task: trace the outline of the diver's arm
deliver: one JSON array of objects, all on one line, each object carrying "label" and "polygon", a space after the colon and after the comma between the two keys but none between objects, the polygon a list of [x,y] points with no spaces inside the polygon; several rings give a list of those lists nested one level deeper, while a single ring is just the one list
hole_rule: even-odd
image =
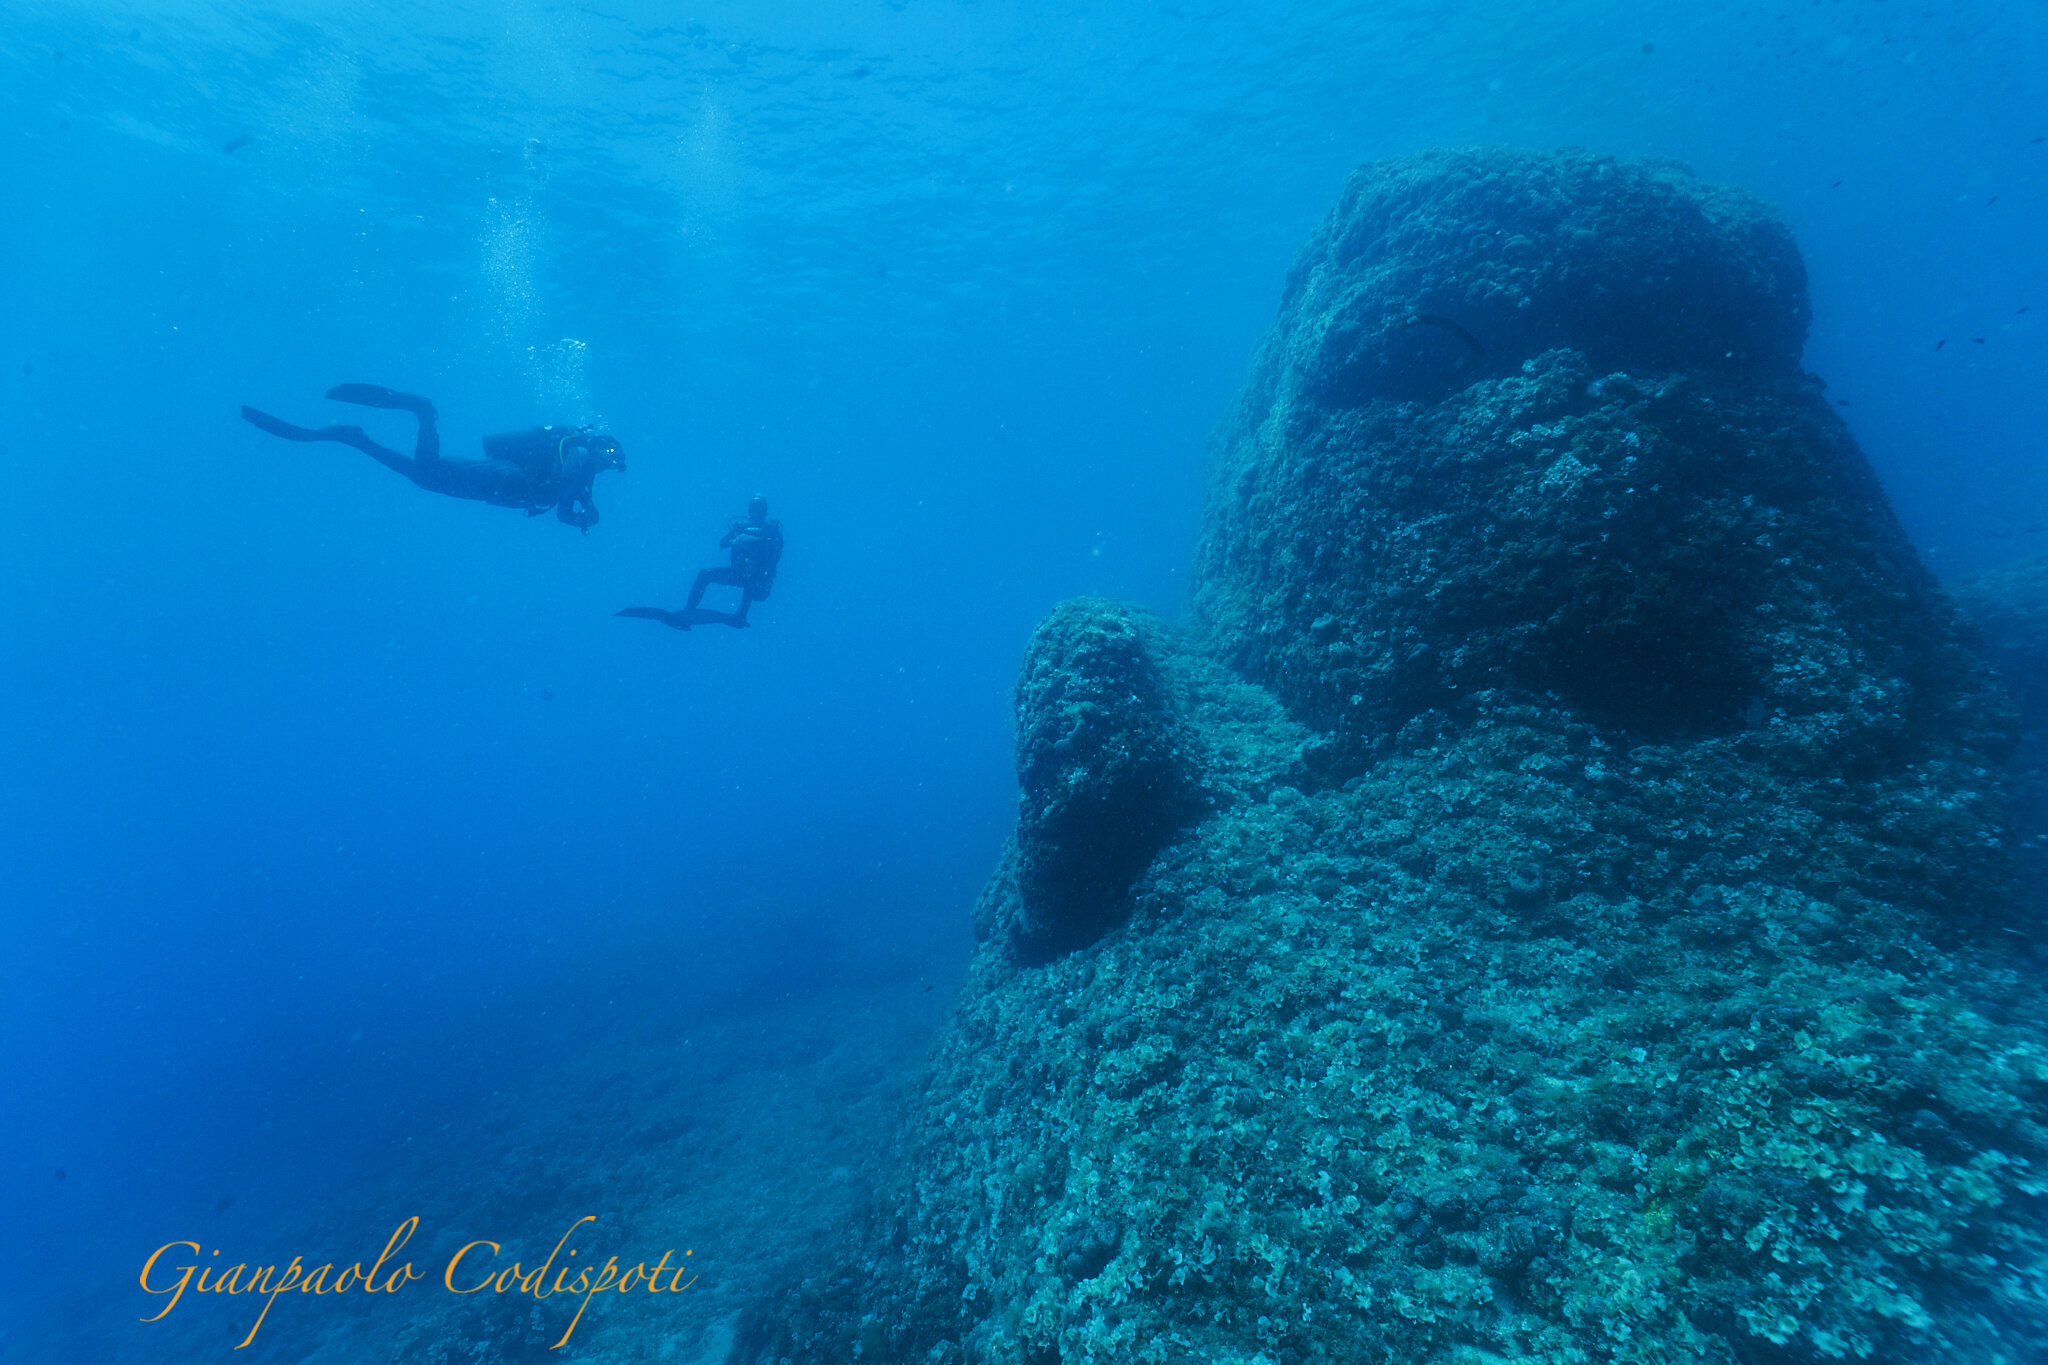
[{"label": "diver's arm", "polygon": [[586,532],[598,521],[599,515],[593,501],[593,480],[586,477],[563,480],[556,485],[555,498],[557,518],[566,524],[576,526]]}]

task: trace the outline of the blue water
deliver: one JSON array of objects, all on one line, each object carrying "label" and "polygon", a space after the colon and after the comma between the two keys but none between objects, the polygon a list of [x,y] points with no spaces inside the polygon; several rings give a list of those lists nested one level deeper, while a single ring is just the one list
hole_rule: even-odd
[{"label": "blue water", "polygon": [[[11,497],[0,545],[0,942],[0,1356],[64,1360],[157,1244],[232,1210],[250,1236],[281,1237],[420,1124],[650,1019],[684,1029],[881,982],[950,989],[969,953],[968,910],[1012,819],[1008,693],[1030,625],[1060,597],[1095,592],[1178,613],[1199,512],[1201,451],[1272,314],[1289,260],[1357,163],[1443,143],[1502,142],[1672,156],[1779,204],[1807,252],[1816,316],[1808,352],[1936,571],[1955,576],[2047,550],[2048,8],[2037,0],[1769,5],[715,4],[11,4],[0,14],[0,461]],[[594,532],[422,493],[348,448],[278,443],[236,419],[243,402],[307,423],[359,420],[399,444],[407,423],[322,402],[344,380],[430,393],[454,455],[485,434],[548,421],[598,422],[625,443],[629,470],[599,478]],[[611,616],[629,602],[675,605],[751,493],[767,493],[790,538],[780,580],[749,631],[672,632]]]}]

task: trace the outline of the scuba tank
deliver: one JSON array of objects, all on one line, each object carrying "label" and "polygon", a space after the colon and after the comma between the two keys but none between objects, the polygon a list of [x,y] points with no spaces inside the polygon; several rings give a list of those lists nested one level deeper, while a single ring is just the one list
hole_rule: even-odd
[{"label": "scuba tank", "polygon": [[491,434],[481,438],[486,458],[513,464],[535,476],[552,477],[559,471],[561,459],[560,448],[566,436],[578,434],[572,429],[549,427],[537,427],[518,432]]}]

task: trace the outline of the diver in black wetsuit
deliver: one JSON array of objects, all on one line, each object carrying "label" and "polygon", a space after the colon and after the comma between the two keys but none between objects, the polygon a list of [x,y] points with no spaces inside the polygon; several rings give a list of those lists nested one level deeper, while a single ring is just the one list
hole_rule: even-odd
[{"label": "diver in black wetsuit", "polygon": [[599,471],[625,468],[622,449],[612,437],[583,428],[549,426],[483,437],[485,458],[479,460],[442,458],[434,406],[428,399],[370,384],[343,384],[326,391],[329,399],[352,404],[413,412],[419,422],[414,454],[409,458],[374,441],[359,426],[339,425],[314,429],[299,427],[244,405],[242,418],[270,434],[300,442],[333,441],[355,447],[428,491],[525,510],[532,517],[554,508],[559,520],[587,531],[600,518],[592,499],[592,484]]},{"label": "diver in black wetsuit", "polygon": [[[730,551],[730,566],[705,568],[698,573],[683,611],[672,611],[650,607],[630,607],[615,613],[622,617],[657,620],[676,629],[688,630],[695,624],[717,623],[745,629],[751,603],[768,598],[784,546],[781,523],[767,517],[767,499],[758,495],[751,499],[746,517],[732,518],[719,546]],[[740,597],[736,610],[727,613],[700,607],[707,587],[715,583],[739,587]]]}]

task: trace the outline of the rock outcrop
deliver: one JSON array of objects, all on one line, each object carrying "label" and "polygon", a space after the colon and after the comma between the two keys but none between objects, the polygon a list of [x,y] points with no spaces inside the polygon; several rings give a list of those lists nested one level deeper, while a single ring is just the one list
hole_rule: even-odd
[{"label": "rock outcrop", "polygon": [[[1916,561],[1848,434],[1796,364],[1807,312],[1798,252],[1767,208],[1666,164],[1476,149],[1364,168],[1290,276],[1280,319],[1215,450],[1192,625],[1180,635],[1087,603],[1059,609],[1035,643],[1020,697],[1020,837],[976,912],[986,936],[901,1143],[899,1174],[836,1258],[804,1268],[746,1323],[735,1360],[955,1362],[1601,1362],[2040,1361],[2048,1352],[2048,1006],[2001,894],[2010,869],[1996,800],[2010,717],[1944,598]],[[1112,886],[1114,907],[1047,941],[1033,926]],[[1065,782],[1092,812],[1132,801],[1130,822],[1054,817]],[[1047,680],[1084,678],[1102,710],[1078,720]],[[1112,842],[1116,856],[1076,852],[1057,828]]]},{"label": "rock outcrop", "polygon": [[1499,690],[1554,696],[1602,725],[1660,741],[1757,728],[1828,770],[1895,754],[1916,734],[1982,731],[1983,718],[1943,711],[1983,705],[1948,613],[1900,532],[1870,470],[1797,358],[1808,320],[1803,267],[1788,230],[1760,203],[1667,166],[1591,154],[1434,153],[1357,177],[1291,274],[1281,317],[1218,441],[1194,605],[1223,655],[1310,721],[1362,751],[1388,747],[1411,722],[1470,716]]},{"label": "rock outcrop", "polygon": [[1016,696],[1016,763],[1021,799],[1016,845],[1020,912],[1008,926],[1017,949],[1029,959],[1084,946],[1123,918],[1131,883],[1197,808],[1190,739],[1166,689],[1144,617],[1112,603],[1083,599],[1060,604],[1040,625],[1027,649]]}]

